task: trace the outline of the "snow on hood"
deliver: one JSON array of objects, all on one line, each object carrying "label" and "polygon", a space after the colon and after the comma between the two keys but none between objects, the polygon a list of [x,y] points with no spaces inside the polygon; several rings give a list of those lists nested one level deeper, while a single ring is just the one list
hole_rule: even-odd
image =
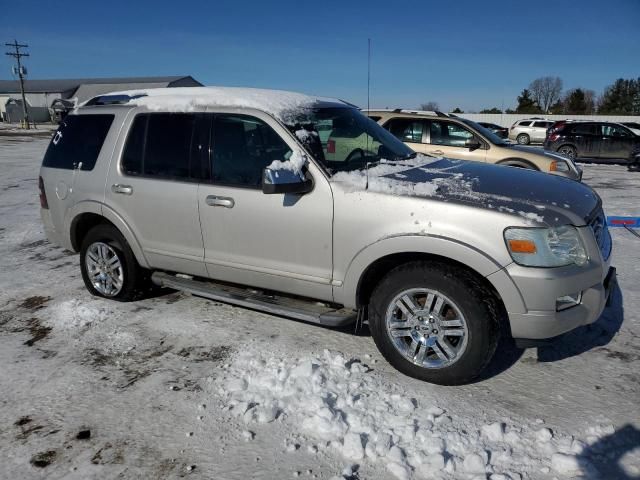
[{"label": "snow on hood", "polygon": [[591,188],[581,183],[561,177],[530,170],[465,161],[433,158],[418,155],[414,160],[392,164],[384,164],[365,170],[336,173],[331,181],[342,183],[348,191],[368,191],[398,195],[426,197],[442,201],[464,204],[471,204],[480,208],[493,209],[509,214],[519,215],[529,221],[553,225],[570,223],[583,226],[586,218],[601,204],[600,198]]},{"label": "snow on hood", "polygon": [[167,110],[185,112],[193,111],[196,107],[230,107],[251,108],[264,111],[282,119],[289,112],[295,112],[322,102],[326,102],[343,104],[343,102],[335,99],[305,95],[300,93],[278,90],[232,87],[181,87],[177,88],[165,88],[134,90],[115,92],[110,95],[142,96],[131,100],[130,104],[144,106],[151,110],[163,111]]}]

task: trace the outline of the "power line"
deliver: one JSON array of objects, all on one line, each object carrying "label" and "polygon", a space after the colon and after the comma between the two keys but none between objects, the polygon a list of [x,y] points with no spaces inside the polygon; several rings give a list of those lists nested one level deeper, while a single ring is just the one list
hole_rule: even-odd
[{"label": "power line", "polygon": [[5,46],[12,47],[13,51],[5,52],[6,55],[14,57],[17,63],[17,70],[20,82],[21,96],[22,96],[23,112],[25,128],[29,130],[30,126],[26,98],[24,88],[24,76],[26,72],[21,63],[21,58],[30,56],[29,53],[24,53],[19,50],[23,48],[28,48],[28,44],[18,44],[17,39],[12,43],[5,43]]}]

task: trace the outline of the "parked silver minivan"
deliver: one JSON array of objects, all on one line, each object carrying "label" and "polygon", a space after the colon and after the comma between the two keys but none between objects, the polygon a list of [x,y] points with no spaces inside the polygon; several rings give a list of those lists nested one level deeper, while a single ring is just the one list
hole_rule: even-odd
[{"label": "parked silver minivan", "polygon": [[[476,378],[492,358],[501,333],[524,343],[546,339],[595,321],[601,314],[615,280],[615,270],[610,267],[611,242],[599,196],[587,186],[571,180],[533,171],[417,155],[391,134],[345,102],[286,92],[208,87],[127,92],[95,98],[66,117],[48,147],[40,173],[41,214],[47,236],[54,243],[80,254],[81,274],[91,294],[124,302],[140,298],[152,283],[209,298],[322,325],[339,326],[365,320],[378,347],[387,360],[405,374],[434,383],[461,384]],[[338,129],[344,138],[360,139],[354,150],[326,158],[320,133]]]}]

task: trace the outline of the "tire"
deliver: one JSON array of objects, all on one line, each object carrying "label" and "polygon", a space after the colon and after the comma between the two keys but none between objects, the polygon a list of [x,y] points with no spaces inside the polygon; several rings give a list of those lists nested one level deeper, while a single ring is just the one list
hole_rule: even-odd
[{"label": "tire", "polygon": [[524,145],[528,145],[530,142],[530,138],[528,134],[522,133],[518,135],[517,134],[516,140],[518,144]]},{"label": "tire", "polygon": [[573,146],[569,145],[563,145],[557,149],[557,152],[561,154],[566,156],[571,159],[575,159],[577,155],[577,151],[576,150]]},{"label": "tire", "polygon": [[[500,330],[493,295],[468,271],[448,264],[433,262],[411,262],[395,268],[384,277],[374,290],[370,304],[369,324],[372,336],[378,348],[387,361],[399,371],[409,376],[432,383],[443,385],[456,385],[468,383],[477,377],[488,364],[495,352]],[[407,315],[412,309],[405,297],[412,301],[415,315]]]},{"label": "tire", "polygon": [[[92,295],[123,302],[135,300],[141,297],[144,287],[149,284],[149,278],[148,271],[139,266],[131,249],[124,237],[113,225],[101,224],[92,228],[83,239],[80,251],[80,264],[82,276],[86,287]],[[110,285],[108,279],[111,279],[111,288],[106,288]]]}]

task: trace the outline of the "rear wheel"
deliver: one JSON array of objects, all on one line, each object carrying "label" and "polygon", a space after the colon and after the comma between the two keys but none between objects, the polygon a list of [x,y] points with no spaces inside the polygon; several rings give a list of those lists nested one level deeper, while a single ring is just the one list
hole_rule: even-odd
[{"label": "rear wheel", "polygon": [[522,133],[516,137],[516,139],[517,143],[523,145],[528,145],[530,142],[530,138],[528,134]]},{"label": "rear wheel", "polygon": [[561,154],[571,159],[575,159],[577,154],[576,150],[573,146],[569,145],[563,145],[556,151]]},{"label": "rear wheel", "polygon": [[499,335],[497,318],[491,304],[487,299],[491,294],[466,270],[445,264],[428,262],[414,262],[397,267],[385,276],[373,292],[370,308],[369,322],[374,341],[385,358],[398,370],[410,376],[433,383],[451,385],[467,383],[477,377],[493,356]]},{"label": "rear wheel", "polygon": [[148,281],[148,272],[139,266],[131,249],[122,235],[114,226],[104,224],[95,226],[88,232],[83,241],[80,252],[80,263],[82,276],[86,287],[93,295],[120,301],[129,301],[138,298],[142,292],[142,288]]}]

